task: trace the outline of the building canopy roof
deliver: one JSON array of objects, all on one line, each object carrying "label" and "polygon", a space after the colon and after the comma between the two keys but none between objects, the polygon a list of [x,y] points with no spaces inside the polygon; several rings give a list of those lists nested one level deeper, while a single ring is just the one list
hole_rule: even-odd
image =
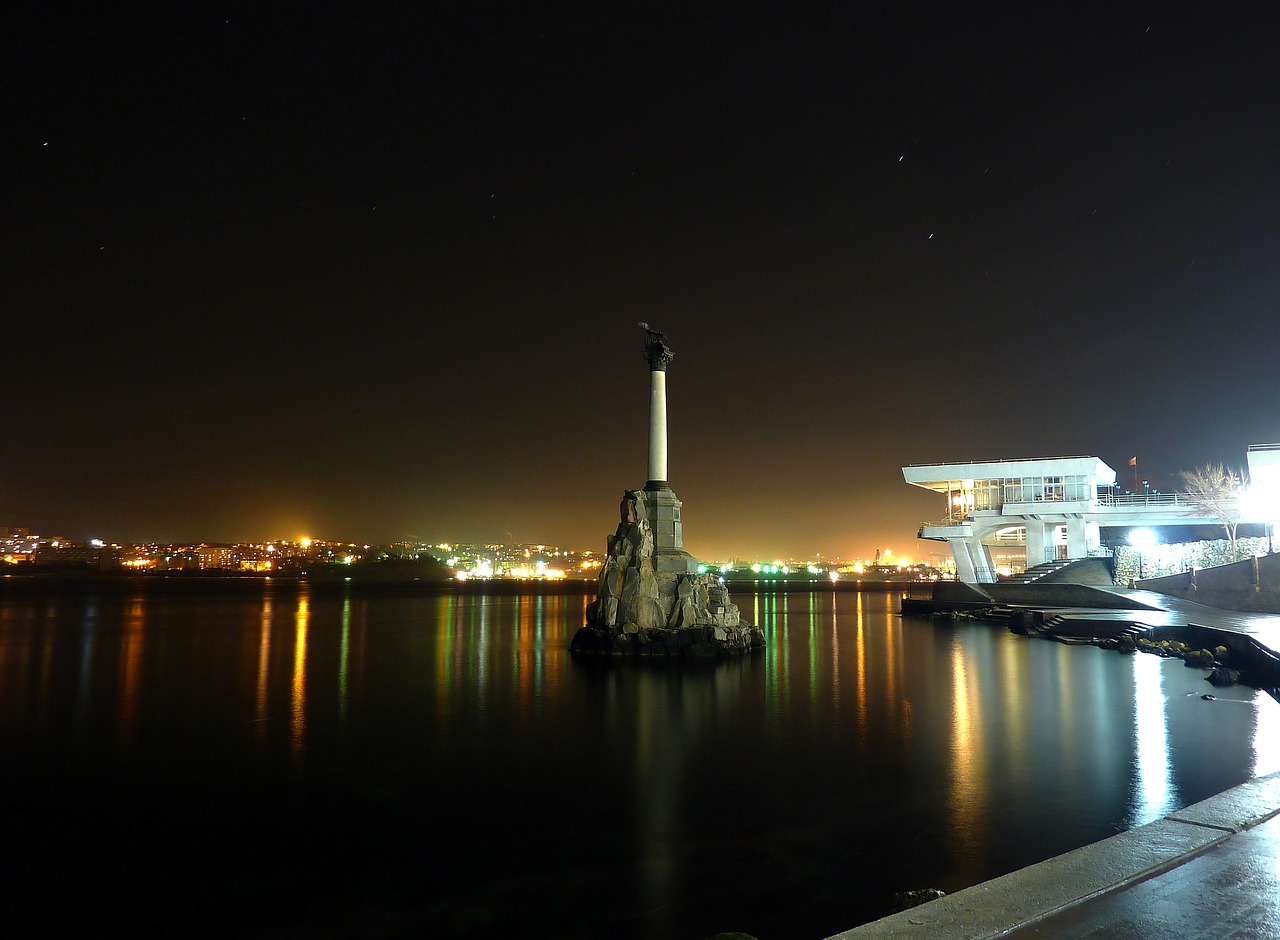
[{"label": "building canopy roof", "polygon": [[912,465],[901,468],[907,483],[938,492],[970,487],[977,481],[1020,479],[1034,477],[1085,477],[1092,480],[1097,486],[1110,486],[1116,482],[1116,471],[1099,458],[1090,456],[1028,458],[937,464]]}]

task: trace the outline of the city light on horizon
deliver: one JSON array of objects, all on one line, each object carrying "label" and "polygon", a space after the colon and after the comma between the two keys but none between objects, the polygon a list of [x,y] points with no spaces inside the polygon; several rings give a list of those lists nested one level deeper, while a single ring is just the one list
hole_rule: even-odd
[{"label": "city light on horizon", "polygon": [[[0,562],[17,570],[33,564],[86,563],[95,568],[161,573],[175,569],[237,571],[249,574],[306,575],[310,569],[320,570],[329,565],[350,566],[367,558],[431,559],[458,580],[508,579],[550,581],[597,579],[604,562],[596,551],[557,546],[548,542],[474,545],[455,541],[403,541],[381,545],[305,537],[240,542],[144,543],[110,542],[99,539],[82,544],[23,532],[18,536],[0,539]],[[708,559],[699,565],[699,571],[739,578],[746,574],[767,579],[841,579],[841,575],[857,578],[872,573],[879,577],[949,571],[949,566],[934,567],[914,565],[904,557],[890,558],[891,552],[880,550],[885,562],[849,559],[817,553],[795,558],[768,552],[765,562],[741,555],[725,560]]]}]

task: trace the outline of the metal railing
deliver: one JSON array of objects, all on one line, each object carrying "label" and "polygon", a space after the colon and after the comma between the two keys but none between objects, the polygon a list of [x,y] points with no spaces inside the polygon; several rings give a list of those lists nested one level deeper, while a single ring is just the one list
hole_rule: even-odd
[{"label": "metal railing", "polygon": [[1177,493],[1160,493],[1153,492],[1137,494],[1108,494],[1098,493],[1097,502],[1100,506],[1127,507],[1147,505],[1166,506],[1193,506],[1184,495]]}]

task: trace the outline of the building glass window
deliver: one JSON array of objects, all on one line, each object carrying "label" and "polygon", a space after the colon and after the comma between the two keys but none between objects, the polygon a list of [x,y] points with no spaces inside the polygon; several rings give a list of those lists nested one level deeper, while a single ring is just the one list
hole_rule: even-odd
[{"label": "building glass window", "polygon": [[1002,503],[1002,482],[998,480],[984,481],[975,481],[973,509],[978,510],[1000,510]]},{"label": "building glass window", "polygon": [[1065,476],[1065,496],[1066,500],[1085,501],[1093,498],[1088,477],[1080,475]]}]

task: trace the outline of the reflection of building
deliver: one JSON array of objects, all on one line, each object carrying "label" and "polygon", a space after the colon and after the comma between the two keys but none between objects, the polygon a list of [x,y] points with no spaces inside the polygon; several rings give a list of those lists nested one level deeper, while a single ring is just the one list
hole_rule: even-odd
[{"label": "reflection of building", "polygon": [[[921,526],[918,537],[948,542],[954,556],[958,578],[969,583],[993,583],[996,579],[990,546],[1026,544],[1027,568],[1056,559],[1076,559],[1104,553],[1102,531],[1108,528],[1196,526],[1219,521],[1180,495],[1150,491],[1139,494],[1115,493],[1116,471],[1097,457],[1081,456],[910,466],[903,468],[904,481],[946,496],[946,516]],[[1250,471],[1280,481],[1280,445],[1256,445],[1249,450]]]}]

